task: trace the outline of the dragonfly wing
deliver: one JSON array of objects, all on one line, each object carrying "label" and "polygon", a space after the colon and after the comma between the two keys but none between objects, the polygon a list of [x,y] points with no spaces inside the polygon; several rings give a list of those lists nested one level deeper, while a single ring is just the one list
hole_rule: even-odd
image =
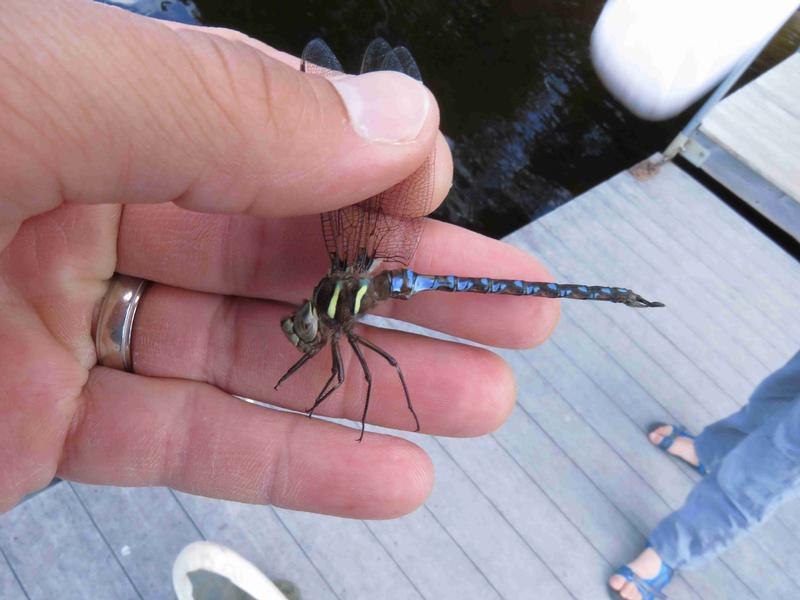
[{"label": "dragonfly wing", "polygon": [[[352,267],[357,270],[368,270],[375,259],[407,266],[414,255],[424,228],[425,220],[423,216],[431,212],[432,206],[435,153],[431,153],[420,167],[408,177],[391,188],[357,204],[322,214],[321,218],[324,239],[334,268]],[[410,52],[404,48],[392,48],[385,40],[378,38],[369,45],[363,57],[361,68],[362,73],[380,70],[392,70],[402,72],[421,81],[420,72]],[[321,40],[313,40],[303,53],[304,64],[321,67],[322,71],[308,71],[331,77],[341,73],[341,66],[330,48]]]},{"label": "dragonfly wing", "polygon": [[416,62],[408,49],[404,47],[398,47],[394,49],[393,53],[395,61],[400,65],[400,68],[395,70],[399,70],[404,73],[421,82],[422,78],[421,73]]},{"label": "dragonfly wing", "polygon": [[341,74],[344,70],[339,60],[324,40],[319,38],[315,38],[306,45],[301,55],[302,62],[301,67],[301,71],[327,76],[333,76]]},{"label": "dragonfly wing", "polygon": [[392,48],[385,39],[379,37],[374,39],[367,47],[363,56],[360,73],[365,73],[374,71],[383,70],[383,63],[385,56],[393,52]]}]

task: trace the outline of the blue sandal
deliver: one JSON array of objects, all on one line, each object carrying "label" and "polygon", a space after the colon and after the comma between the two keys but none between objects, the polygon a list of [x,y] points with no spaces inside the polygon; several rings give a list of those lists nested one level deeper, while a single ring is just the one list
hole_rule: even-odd
[{"label": "blue sandal", "polygon": [[[673,570],[662,561],[660,570],[656,576],[646,580],[635,573],[626,565],[623,566],[616,570],[614,574],[619,575],[628,581],[634,583],[641,595],[643,600],[666,600],[667,596],[661,591],[671,580],[673,576]],[[613,590],[618,594],[617,590]]]},{"label": "blue sandal", "polygon": [[665,426],[669,426],[673,428],[669,435],[663,437],[661,441],[658,443],[658,447],[674,458],[678,458],[698,472],[699,474],[703,476],[707,475],[708,471],[706,467],[702,463],[696,466],[672,454],[667,452],[677,438],[683,437],[694,440],[695,436],[691,435],[683,426],[675,424],[659,424],[650,429],[650,433],[659,428]]}]

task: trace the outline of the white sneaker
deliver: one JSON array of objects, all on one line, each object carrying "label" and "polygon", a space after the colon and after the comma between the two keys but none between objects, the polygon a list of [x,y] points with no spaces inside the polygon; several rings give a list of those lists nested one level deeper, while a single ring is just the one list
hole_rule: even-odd
[{"label": "white sneaker", "polygon": [[174,563],[172,573],[174,591],[179,600],[288,600],[283,592],[255,566],[230,548],[207,541],[199,541],[187,545],[178,555]]}]

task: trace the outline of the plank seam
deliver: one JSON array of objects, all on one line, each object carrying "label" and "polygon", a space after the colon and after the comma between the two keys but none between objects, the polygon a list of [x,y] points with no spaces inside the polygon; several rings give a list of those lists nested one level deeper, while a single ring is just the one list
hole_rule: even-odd
[{"label": "plank seam", "polygon": [[172,488],[167,487],[167,489],[170,494],[176,502],[181,510],[202,540],[207,541],[205,534],[201,530],[195,521],[189,513]]},{"label": "plank seam", "polygon": [[421,591],[413,580],[408,574],[392,553],[388,549],[381,540],[369,526],[366,521],[362,520],[360,521],[367,531],[391,560],[421,598],[428,598]]},{"label": "plank seam", "polygon": [[341,600],[341,596],[337,592],[319,567],[306,550],[302,544],[287,525],[275,507],[270,505],[269,508],[274,514],[279,522],[298,547],[301,552],[306,558],[311,566],[317,571],[321,579],[337,599]]},{"label": "plank seam", "polygon": [[110,543],[101,529],[98,525],[93,516],[75,488],[72,483],[68,481],[68,486],[92,524],[116,562],[119,566],[135,592],[139,598],[143,600],[143,596],[125,567],[110,544]]},{"label": "plank seam", "polygon": [[[707,248],[709,255],[714,255],[720,261],[728,264],[732,272],[736,272],[741,279],[753,279],[754,272],[746,273],[742,271],[737,263],[729,261],[726,256],[708,245],[705,239],[687,226],[687,223],[680,220],[674,215],[670,213],[667,218],[685,231],[687,235],[693,237],[698,244]],[[665,228],[663,223],[651,217],[648,211],[642,209],[641,203],[628,196],[628,190],[623,185],[628,186],[612,179],[609,184],[618,194],[624,196],[627,202],[625,208],[630,207],[655,227],[663,232],[667,237],[669,233]],[[715,273],[717,269],[706,261],[706,253],[697,252],[695,259],[711,272]],[[607,200],[606,205],[624,218],[616,204],[608,196],[604,195]],[[769,322],[773,323],[779,331],[783,331],[781,324],[775,322],[769,313],[765,316]],[[739,296],[754,308],[760,308],[751,302],[749,296]],[[730,287],[731,283],[720,275],[716,276]],[[783,334],[790,343],[795,343],[794,339],[784,333]],[[755,276],[760,277],[757,268]],[[727,241],[719,240],[727,245]],[[683,248],[687,253],[690,250]]]},{"label": "plank seam", "polygon": [[472,478],[455,459],[445,446],[440,442],[436,436],[432,436],[435,442],[457,467],[477,491],[485,499],[504,522],[506,522],[515,534],[522,542],[546,568],[553,576],[554,580],[566,591],[569,596],[577,600],[572,591],[567,588],[564,583],[547,562],[543,560],[536,550],[532,547],[530,543],[514,526],[505,515],[477,484]]},{"label": "plank seam", "polygon": [[[754,304],[748,296],[739,293],[738,297],[751,308],[763,314],[765,318],[765,322],[770,324],[778,336],[782,336],[787,344],[794,344],[794,341],[785,334],[785,329],[783,329],[772,319],[772,315],[768,312],[764,313],[761,308]],[[718,285],[703,286],[703,281],[691,273],[690,278],[707,293],[714,297],[717,302],[731,312],[732,316],[737,316],[732,307],[724,302],[724,298],[717,293]],[[649,222],[666,236],[670,235],[660,223],[648,215],[637,202],[629,201],[624,208],[634,210],[643,219]],[[694,259],[701,264],[724,286],[731,288],[733,284],[716,273],[714,268],[704,260],[705,256],[700,252]],[[603,195],[606,201],[605,205],[620,218],[624,218],[617,205],[607,196]],[[768,345],[777,353],[781,355],[785,352],[772,343],[771,336],[758,336],[762,341]],[[669,250],[662,246],[661,242],[647,239],[663,253],[670,254]],[[746,321],[749,325],[748,331],[758,334],[759,329],[757,324]],[[625,193],[621,189],[619,193]],[[682,248],[688,253],[688,249]],[[675,243],[682,246],[676,241]]]},{"label": "plank seam", "polygon": [[[622,518],[625,521],[631,526],[634,531],[638,532],[642,542],[647,542],[647,536],[635,523],[606,493],[575,459],[570,455],[543,425],[537,421],[535,417],[531,414],[525,406],[517,404],[526,416],[562,453],[571,464],[583,475],[585,479],[608,503]],[[678,575],[697,596],[701,597],[698,591],[692,587],[679,571]],[[563,396],[554,387],[553,391],[560,396]],[[499,444],[505,448],[501,441]],[[606,558],[607,564],[611,563]],[[579,414],[579,418],[583,419]]]},{"label": "plank seam", "polygon": [[[535,371],[562,399],[595,434],[636,476],[663,503],[663,507],[671,511],[675,510],[670,505],[643,475],[629,463],[626,457],[622,454],[588,421],[584,418],[581,412],[577,410],[543,373],[534,367],[532,363],[525,357],[531,369]],[[728,571],[748,590],[756,597],[760,597],[747,583],[742,580],[723,557],[719,557],[721,563],[725,565]],[[594,384],[594,380],[578,366],[577,368]],[[595,383],[601,393],[607,397],[609,396]],[[681,471],[687,478],[689,477],[685,472]],[[572,357],[568,357],[572,362]]]},{"label": "plank seam", "polygon": [[[719,389],[721,393],[732,401],[735,406],[741,407],[742,403],[720,386],[719,382],[690,356],[677,344],[658,327],[643,315],[634,313],[635,317],[640,319],[658,335],[663,341],[674,349],[676,353],[680,354],[709,380],[713,385]],[[566,246],[559,240],[557,234],[545,226],[541,226],[552,237],[567,250]],[[548,264],[548,268],[561,273],[561,270],[556,268],[552,265]],[[621,329],[628,339],[635,340],[623,329]],[[593,306],[594,311],[598,312],[602,312],[601,308]],[[657,357],[647,353],[653,360],[658,363]],[[584,261],[579,261],[583,265],[588,264]]]},{"label": "plank seam", "polygon": [[[630,255],[649,271],[650,275],[673,286],[678,282],[673,282],[670,275],[670,279],[665,278],[661,271],[646,258],[638,253],[634,253]],[[717,322],[717,316],[704,311],[697,314],[716,323],[715,327],[725,333],[731,345],[738,347],[744,355],[748,349],[736,338],[728,336],[726,329],[723,324]],[[685,320],[683,312],[672,313],[676,321],[681,323],[694,337],[701,338],[703,332],[698,330],[696,325]],[[719,358],[729,365],[734,372],[738,372],[742,378],[755,387],[758,382],[752,380],[749,374],[744,372],[741,368],[731,362],[725,354]],[[565,218],[573,227],[579,230],[587,230],[583,225],[581,216],[572,214]],[[609,250],[609,244],[604,241],[598,242],[595,238],[594,243],[599,246],[606,255],[613,260],[616,254]],[[757,357],[751,354],[749,355],[756,359],[766,371],[770,368]],[[585,263],[580,256],[576,256],[573,251],[572,255]],[[575,210],[583,210],[579,205]],[[650,242],[649,238],[645,237],[645,242]],[[634,268],[638,273],[641,269]]]},{"label": "plank seam", "polygon": [[433,510],[425,504],[423,507],[431,516],[434,520],[444,532],[453,542],[467,559],[475,568],[476,570],[483,578],[489,586],[496,594],[498,598],[503,598],[502,595],[489,578],[470,555],[440,520]]},{"label": "plank seam", "polygon": [[2,547],[0,547],[0,556],[8,566],[10,572],[14,578],[25,597],[30,600],[30,596],[15,570],[11,564],[6,554]]}]

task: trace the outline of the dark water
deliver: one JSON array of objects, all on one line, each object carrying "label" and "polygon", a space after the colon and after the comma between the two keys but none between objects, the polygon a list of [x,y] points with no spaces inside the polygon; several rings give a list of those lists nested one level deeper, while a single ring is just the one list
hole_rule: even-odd
[{"label": "dark water", "polygon": [[[194,0],[203,24],[235,28],[285,51],[298,55],[307,41],[316,36],[323,36],[349,70],[356,70],[362,51],[373,37],[383,36],[396,45],[405,45],[413,52],[428,87],[435,93],[441,107],[442,129],[451,142],[456,166],[453,190],[434,216],[499,238],[653,153],[665,149],[698,106],[669,121],[654,124],[636,118],[610,97],[594,74],[588,52],[590,33],[604,3],[599,0],[467,0],[439,2],[411,0],[266,2],[262,0]],[[749,72],[745,81],[776,64],[800,46],[800,18],[793,19]],[[140,6],[156,7],[156,11],[185,21],[192,17],[186,1],[139,0]]]}]

